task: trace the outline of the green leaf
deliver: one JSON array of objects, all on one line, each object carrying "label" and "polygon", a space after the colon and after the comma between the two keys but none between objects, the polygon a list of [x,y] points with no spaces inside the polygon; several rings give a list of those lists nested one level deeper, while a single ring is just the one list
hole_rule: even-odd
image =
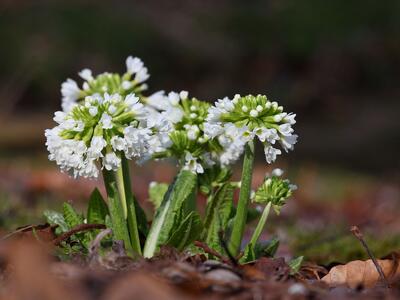
[{"label": "green leaf", "polygon": [[84,220],[82,216],[78,214],[75,210],[70,204],[66,203],[64,203],[63,206],[63,212],[64,218],[67,224],[70,229],[74,227],[83,223],[84,223]]},{"label": "green leaf", "polygon": [[58,225],[59,233],[63,233],[68,231],[69,229],[69,227],[66,222],[63,215],[60,213],[55,211],[49,210],[45,210],[43,214],[46,219],[47,222],[51,225]]},{"label": "green leaf", "polygon": [[99,189],[95,188],[90,197],[87,213],[87,222],[90,224],[104,224],[105,222],[105,218],[108,213],[108,208],[102,196],[98,190]]},{"label": "green leaf", "polygon": [[226,183],[219,189],[211,199],[207,205],[206,210],[206,214],[204,224],[203,238],[207,245],[215,250],[220,253],[223,253],[224,251],[221,245],[220,236],[220,232],[226,230],[231,214],[233,205],[233,201],[234,187],[231,183]]},{"label": "green leaf", "polygon": [[288,264],[291,269],[291,270],[290,274],[293,275],[299,272],[301,266],[304,258],[304,256],[300,256],[296,258],[291,260]]},{"label": "green leaf", "polygon": [[203,225],[200,216],[195,212],[193,211],[186,216],[186,217],[181,223],[176,230],[173,231],[171,235],[166,244],[174,247],[181,251],[186,247],[199,238],[203,228]]},{"label": "green leaf", "polygon": [[217,187],[219,187],[228,182],[232,174],[232,171],[228,168],[224,168],[218,165],[215,165],[210,168],[206,168],[203,173],[199,175],[199,182],[200,192],[201,192],[207,196],[211,194],[213,190]]},{"label": "green leaf", "polygon": [[275,238],[272,239],[266,243],[257,243],[254,247],[251,242],[245,247],[244,254],[240,260],[241,263],[248,263],[256,260],[262,257],[273,257],[275,254],[279,246],[279,239]]},{"label": "green leaf", "polygon": [[157,210],[144,247],[144,257],[152,257],[159,247],[167,242],[173,231],[177,229],[186,216],[193,207],[193,204],[195,200],[197,183],[197,175],[187,170],[181,170],[174,181],[169,187],[160,206]]},{"label": "green leaf", "polygon": [[255,248],[257,258],[264,257],[274,257],[279,247],[280,242],[278,238],[276,237],[273,238],[265,243],[258,243],[256,246],[256,250]]},{"label": "green leaf", "polygon": [[243,256],[240,258],[239,262],[242,263],[248,263],[256,260],[257,259],[255,251],[253,245],[250,243],[246,245]]},{"label": "green leaf", "polygon": [[152,182],[149,186],[148,192],[149,194],[149,199],[152,203],[154,205],[155,209],[158,209],[168,189],[168,184],[164,183],[162,183]]},{"label": "green leaf", "polygon": [[[135,197],[133,200],[133,202],[135,207],[135,211],[137,219],[137,224],[139,232],[145,237],[147,237],[149,231],[146,214],[145,213],[142,207],[141,207]],[[128,204],[131,205],[131,202]]]},{"label": "green leaf", "polygon": [[120,199],[119,198],[115,182],[109,183],[108,198],[110,219],[111,219],[113,235],[115,240],[120,240],[124,241],[125,248],[128,250],[132,250],[132,247],[126,221]]}]

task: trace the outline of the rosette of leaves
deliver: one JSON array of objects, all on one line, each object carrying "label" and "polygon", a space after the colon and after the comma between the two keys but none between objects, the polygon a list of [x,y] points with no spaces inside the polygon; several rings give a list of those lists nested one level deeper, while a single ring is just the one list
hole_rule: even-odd
[{"label": "rosette of leaves", "polygon": [[[68,203],[63,203],[63,208],[61,213],[56,211],[48,210],[44,211],[44,216],[48,224],[57,226],[54,233],[58,236],[71,230],[82,224],[106,225],[106,219],[109,218],[109,211],[106,203],[96,187],[90,196],[86,215],[79,213]],[[92,229],[89,231],[79,232],[71,236],[68,243],[66,241],[62,242],[61,247],[63,254],[70,255],[74,253],[87,254],[89,250],[90,243],[99,231],[98,229]]]}]

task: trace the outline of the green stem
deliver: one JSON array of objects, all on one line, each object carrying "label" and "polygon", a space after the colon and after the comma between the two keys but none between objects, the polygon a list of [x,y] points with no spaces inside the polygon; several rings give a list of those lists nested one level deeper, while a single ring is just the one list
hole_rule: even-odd
[{"label": "green stem", "polygon": [[136,212],[135,206],[134,199],[131,187],[131,181],[128,160],[124,157],[122,157],[122,171],[123,179],[125,194],[125,206],[127,209],[127,214],[128,228],[133,248],[138,254],[142,254],[139,235]]},{"label": "green stem", "polygon": [[262,214],[260,219],[257,225],[255,230],[254,230],[253,234],[249,243],[250,244],[251,244],[254,248],[262,232],[270,212],[271,204],[273,203],[269,202],[265,207]]},{"label": "green stem", "polygon": [[132,252],[132,247],[127,226],[125,219],[120,197],[117,185],[116,179],[115,172],[109,171],[103,168],[103,175],[105,187],[107,192],[108,200],[107,202],[111,219],[114,238],[117,240],[121,240],[123,241],[128,252]]},{"label": "green stem", "polygon": [[123,212],[124,217],[126,220],[128,215],[127,204],[127,197],[125,187],[125,183],[123,169],[121,165],[115,173],[117,186]]},{"label": "green stem", "polygon": [[236,214],[234,218],[232,232],[228,248],[231,254],[235,256],[238,255],[240,248],[244,232],[247,216],[248,208],[250,200],[252,178],[254,159],[254,141],[249,141],[245,148],[245,153],[243,163],[242,175],[241,180],[241,186],[239,196],[239,200],[237,206]]}]

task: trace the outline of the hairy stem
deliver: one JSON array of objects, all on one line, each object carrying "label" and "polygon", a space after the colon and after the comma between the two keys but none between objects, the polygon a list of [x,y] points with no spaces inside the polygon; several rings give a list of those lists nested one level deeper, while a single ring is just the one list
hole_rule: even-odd
[{"label": "hairy stem", "polygon": [[244,231],[246,222],[248,209],[250,198],[252,178],[254,159],[254,141],[249,141],[245,148],[245,153],[243,163],[241,182],[241,186],[240,190],[239,199],[237,206],[236,214],[234,218],[232,232],[229,243],[228,248],[231,255],[236,256],[239,252]]},{"label": "hairy stem", "polygon": [[129,167],[127,159],[124,157],[122,157],[122,171],[125,194],[125,205],[127,209],[127,214],[128,228],[133,248],[138,254],[142,254],[139,235],[136,212],[135,206],[134,199],[131,187],[131,181]]},{"label": "hairy stem", "polygon": [[271,202],[269,202],[265,207],[262,214],[260,219],[257,225],[255,230],[254,230],[253,234],[249,243],[252,244],[253,248],[255,246],[261,234],[267,220],[268,216],[270,212],[271,206]]}]

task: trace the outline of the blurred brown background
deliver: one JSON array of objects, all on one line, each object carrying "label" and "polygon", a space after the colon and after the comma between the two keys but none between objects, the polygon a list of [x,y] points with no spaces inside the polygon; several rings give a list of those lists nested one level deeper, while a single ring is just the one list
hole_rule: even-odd
[{"label": "blurred brown background", "polygon": [[26,153],[31,150],[43,152],[42,130],[51,124],[51,114],[60,107],[60,85],[68,76],[77,79],[77,72],[87,66],[96,72],[125,70],[124,60],[129,54],[141,57],[150,70],[150,91],[186,89],[199,98],[212,101],[226,95],[253,93],[262,93],[284,105],[287,110],[298,113],[297,130],[301,138],[295,152],[286,157],[295,162],[310,161],[370,172],[395,171],[399,166],[400,123],[398,117],[400,110],[400,2],[396,0],[377,1],[292,1],[288,0],[272,1],[173,1],[152,0],[148,1],[32,1],[3,1],[0,7],[0,54],[1,144],[1,152],[16,151]]},{"label": "blurred brown background", "polygon": [[[107,71],[121,72],[125,71],[125,59],[129,54],[142,58],[150,72],[149,91],[185,89],[198,98],[211,101],[238,93],[262,93],[284,105],[287,111],[298,113],[296,130],[300,137],[294,152],[282,156],[276,165],[289,169],[289,177],[301,187],[287,210],[291,226],[307,230],[311,228],[324,230],[329,222],[345,224],[341,233],[347,234],[347,223],[380,225],[387,232],[389,223],[395,233],[400,229],[398,218],[399,207],[400,91],[400,0],[330,1],[311,0],[301,1],[279,0],[261,1],[212,1],[206,0],[176,1],[158,0],[136,1],[2,1],[0,7],[0,227],[10,228],[35,221],[32,215],[40,216],[42,210],[56,204],[54,200],[75,200],[86,197],[96,182],[75,181],[59,175],[56,165],[47,161],[43,129],[53,126],[52,113],[60,108],[60,85],[68,77],[78,80],[77,72],[86,67],[93,69],[95,73]],[[169,180],[175,171],[168,163],[156,168],[152,164],[134,171],[134,189],[142,201],[147,197],[147,183],[152,180]],[[259,184],[267,168],[261,153],[254,182]],[[324,232],[316,235],[328,239],[333,234]],[[400,240],[397,234],[395,240],[400,246]]]}]

